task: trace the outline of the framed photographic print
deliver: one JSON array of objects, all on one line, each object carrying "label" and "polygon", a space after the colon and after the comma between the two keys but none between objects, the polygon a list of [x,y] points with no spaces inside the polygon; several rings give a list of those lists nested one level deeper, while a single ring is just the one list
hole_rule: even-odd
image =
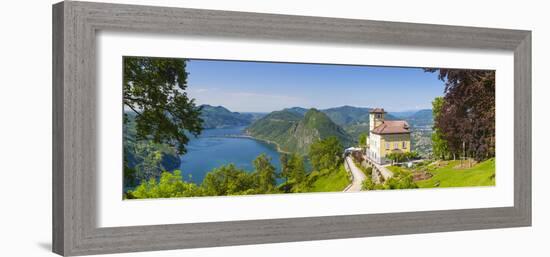
[{"label": "framed photographic print", "polygon": [[205,10],[67,1],[53,5],[53,146],[53,250],[62,256],[313,240],[511,227],[531,226],[531,33],[526,31]]}]

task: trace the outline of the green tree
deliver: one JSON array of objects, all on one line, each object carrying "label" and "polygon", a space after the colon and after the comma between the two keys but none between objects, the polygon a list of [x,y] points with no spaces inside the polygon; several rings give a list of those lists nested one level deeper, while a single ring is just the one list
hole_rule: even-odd
[{"label": "green tree", "polygon": [[429,72],[437,72],[440,80],[445,82],[445,94],[443,103],[441,107],[440,113],[434,120],[434,125],[441,133],[441,138],[445,139],[449,150],[451,154],[455,155],[459,154],[466,158],[472,157],[478,160],[484,160],[495,156],[495,82],[496,74],[494,70],[438,69],[425,69]]},{"label": "green tree", "polygon": [[[152,178],[156,179],[160,177],[162,172],[166,170],[162,165],[162,154],[160,150],[151,142],[145,141],[136,142],[133,146],[133,149],[136,155],[140,157],[140,161],[134,168],[134,173],[133,173],[135,180],[139,181],[148,180]],[[125,169],[129,169],[127,166]]]},{"label": "green tree", "polygon": [[273,192],[276,185],[276,174],[275,167],[271,163],[271,159],[265,154],[263,153],[257,157],[253,162],[256,171],[255,175],[257,179],[257,187],[258,193],[264,193]]},{"label": "green tree", "polygon": [[285,182],[280,189],[284,192],[302,192],[306,191],[307,186],[306,181],[308,177],[305,166],[304,157],[296,153],[291,154],[285,154],[281,155],[281,177],[285,178]]},{"label": "green tree", "polygon": [[291,179],[292,187],[290,191],[294,193],[304,192],[308,192],[310,187],[311,182],[307,173],[305,167],[304,157],[298,154],[292,154],[289,162],[291,163]]},{"label": "green tree", "polygon": [[391,165],[393,165],[395,161],[396,162],[397,162],[399,157],[397,153],[391,152],[393,153],[390,153],[386,154],[385,158],[392,161]]},{"label": "green tree", "polygon": [[362,185],[361,189],[364,190],[371,190],[375,189],[375,184],[370,177],[367,177],[362,183]]},{"label": "green tree", "polygon": [[304,158],[298,154],[293,154],[290,159],[291,166],[291,177],[294,181],[294,182],[299,184],[300,183],[304,182],[304,181],[306,177],[306,171],[305,167]]},{"label": "green tree", "polygon": [[158,182],[156,179],[152,178],[147,181],[145,180],[134,190],[126,193],[125,197],[131,199],[158,198],[185,197],[199,196],[202,195],[202,191],[196,184],[185,182],[182,179],[181,171],[175,170],[173,174],[169,172],[163,172]]},{"label": "green tree", "polygon": [[343,148],[340,142],[335,136],[331,136],[319,141],[313,143],[310,147],[309,156],[311,163],[314,168],[319,171],[325,169],[336,169],[343,159]]},{"label": "green tree", "polygon": [[405,156],[404,156],[406,160],[412,160],[420,158],[420,154],[416,151],[412,151],[404,153]]},{"label": "green tree", "polygon": [[393,152],[386,155],[386,158],[390,160],[392,160],[392,162],[401,162],[408,161],[419,158],[419,156],[418,152],[414,151],[410,151],[412,152]]},{"label": "green tree", "polygon": [[359,146],[362,147],[366,147],[367,143],[368,133],[364,132],[359,135]]},{"label": "green tree", "polygon": [[280,158],[281,169],[280,176],[285,179],[285,182],[289,182],[288,181],[291,176],[291,169],[289,159],[289,155],[285,153],[281,153]]},{"label": "green tree", "polygon": [[416,184],[413,180],[412,174],[397,174],[399,175],[395,175],[385,182],[385,187],[388,189],[414,189],[419,187]]},{"label": "green tree", "polygon": [[237,168],[234,164],[228,164],[215,169],[207,173],[201,185],[205,195],[211,196],[234,195],[238,195],[251,194],[255,193],[255,183],[254,178],[245,171]]},{"label": "green tree", "polygon": [[[137,136],[137,140],[149,139],[156,143],[164,143],[176,147],[179,154],[183,154],[187,151],[185,146],[189,140],[186,131],[196,136],[202,131],[202,121],[200,117],[200,108],[195,105],[194,100],[189,98],[186,93],[187,83],[186,60],[182,59],[139,57],[123,57],[123,103],[125,107],[133,111],[136,115],[135,119]],[[127,114],[125,114],[125,121],[127,121]]]},{"label": "green tree", "polygon": [[[431,136],[433,153],[436,158],[446,159],[449,154],[449,150],[447,141],[443,137],[442,133],[440,129],[434,125],[433,128],[433,132]],[[444,103],[444,97],[436,97],[432,103],[432,111],[434,120],[439,119],[441,113],[441,109]]]},{"label": "green tree", "polygon": [[128,161],[126,157],[125,157],[123,161],[123,178],[124,178],[123,182],[125,186],[135,186],[138,182],[136,179],[136,170],[128,165]]}]

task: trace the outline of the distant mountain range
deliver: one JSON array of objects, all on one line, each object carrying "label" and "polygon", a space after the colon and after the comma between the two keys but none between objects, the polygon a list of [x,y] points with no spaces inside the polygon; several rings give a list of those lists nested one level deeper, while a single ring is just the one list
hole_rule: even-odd
[{"label": "distant mountain range", "polygon": [[200,117],[203,119],[203,128],[207,129],[216,128],[230,127],[241,126],[246,126],[250,124],[257,119],[266,114],[252,113],[246,113],[232,112],[224,107],[222,106],[201,105],[200,107],[202,108]]},{"label": "distant mountain range", "polygon": [[353,145],[354,141],[352,137],[343,129],[329,118],[327,114],[315,109],[311,109],[304,111],[304,109],[291,108],[280,111],[273,112],[263,117],[252,124],[246,129],[247,134],[259,139],[271,142],[277,144],[280,151],[289,152],[296,152],[300,154],[307,154],[312,143],[318,140],[333,136],[337,137],[344,147]]},{"label": "distant mountain range", "polygon": [[[369,132],[369,115],[371,108],[364,107],[344,106],[340,106],[342,107],[337,107],[320,110],[325,113],[332,121],[341,127],[351,136],[355,139],[358,138],[361,133]],[[293,107],[285,109],[285,110],[293,112],[302,115],[309,110],[301,107]],[[389,113],[384,117],[388,120],[398,120],[399,118],[390,113]]]},{"label": "distant mountain range", "polygon": [[[338,137],[344,146],[352,146],[361,133],[369,133],[369,113],[371,109],[366,107],[343,106],[319,110],[300,107],[293,107],[269,113],[244,113],[232,112],[221,106],[202,105],[202,115],[204,128],[218,128],[236,126],[248,126],[247,133],[251,136],[278,144],[280,150],[290,152],[295,151],[301,153],[306,153],[311,143],[315,140],[333,136]],[[390,120],[406,120],[413,129],[429,131],[433,123],[432,111],[428,109],[404,112],[390,112],[386,114],[385,119]],[[429,133],[424,133],[418,137],[429,137]]]},{"label": "distant mountain range", "polygon": [[[368,133],[370,124],[369,117],[371,108],[361,107],[346,106],[342,106],[323,110],[335,123],[343,127],[345,131],[351,135],[354,139],[358,138],[360,134],[364,133]],[[386,114],[384,119],[391,120],[395,120],[398,119],[390,114]]]},{"label": "distant mountain range", "polygon": [[[433,125],[433,114],[431,109],[422,109],[424,110],[415,111],[406,115],[400,117],[400,118],[405,120],[414,128],[421,128],[430,129]],[[389,113],[391,114],[395,116],[397,116],[393,113]]]}]

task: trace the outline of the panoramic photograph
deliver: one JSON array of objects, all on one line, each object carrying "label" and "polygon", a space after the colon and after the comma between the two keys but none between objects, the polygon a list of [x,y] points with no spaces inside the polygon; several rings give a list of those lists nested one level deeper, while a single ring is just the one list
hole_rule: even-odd
[{"label": "panoramic photograph", "polygon": [[123,199],[134,199],[328,192],[366,192],[374,190],[396,190],[433,188],[495,186],[495,71],[440,68],[371,66],[165,58],[124,56],[123,61]]}]

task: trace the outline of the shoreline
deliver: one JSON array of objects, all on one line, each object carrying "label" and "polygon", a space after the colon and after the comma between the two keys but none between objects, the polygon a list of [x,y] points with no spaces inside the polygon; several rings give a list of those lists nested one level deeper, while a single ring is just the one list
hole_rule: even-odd
[{"label": "shoreline", "polygon": [[265,139],[254,137],[250,135],[243,130],[243,134],[227,134],[223,135],[207,136],[203,136],[206,138],[210,137],[213,138],[217,137],[232,138],[243,138],[250,139],[254,140],[273,145],[275,146],[275,150],[279,153],[284,154],[291,154],[291,152],[286,151],[282,150],[279,144],[273,141]]},{"label": "shoreline", "polygon": [[282,150],[279,144],[270,140],[254,137],[248,134],[243,134],[245,135],[235,135],[234,137],[248,138],[251,139],[274,145],[277,147],[275,147],[277,152],[285,154],[291,154],[291,152],[286,151]]}]

